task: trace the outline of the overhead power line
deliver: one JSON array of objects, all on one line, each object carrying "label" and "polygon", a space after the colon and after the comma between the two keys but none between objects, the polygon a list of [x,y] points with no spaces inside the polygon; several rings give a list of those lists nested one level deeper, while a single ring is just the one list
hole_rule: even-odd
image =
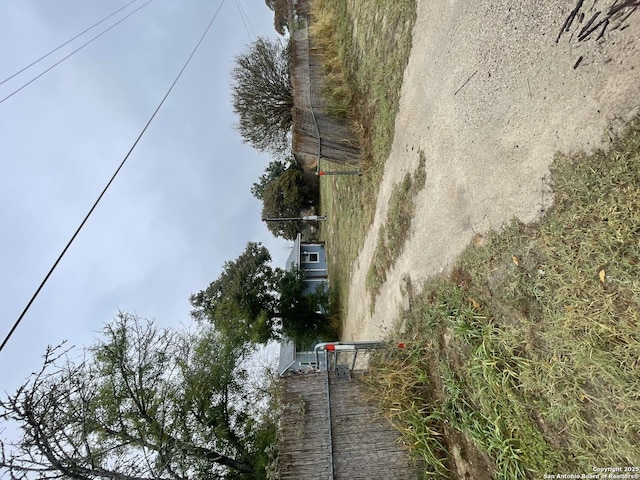
[{"label": "overhead power line", "polygon": [[26,315],[31,306],[68,250],[86,223],[129,158],[131,154],[152,122],[159,111],[179,80],[202,43],[218,15],[223,5],[225,0],[221,0],[219,5],[196,45],[162,99],[129,150],[84,218],[40,284],[20,315],[0,345],[0,352],[2,351]]},{"label": "overhead power line", "polygon": [[86,33],[103,23],[129,6],[138,1],[139,0],[133,0],[115,11],[98,22],[89,27],[55,48],[45,54],[6,78],[0,82],[0,85],[2,85],[36,64],[43,60],[70,43]]},{"label": "overhead power line", "polygon": [[115,27],[152,2],[154,0],[149,0],[131,12],[115,23],[104,30],[58,61],[26,83],[5,97],[0,100],[0,104],[4,102],[25,88],[73,55],[84,48]]},{"label": "overhead power line", "polygon": [[253,42],[253,38],[255,37],[255,33],[253,29],[249,19],[242,5],[241,0],[235,0],[236,5],[239,11],[245,30],[247,33],[250,42]]}]

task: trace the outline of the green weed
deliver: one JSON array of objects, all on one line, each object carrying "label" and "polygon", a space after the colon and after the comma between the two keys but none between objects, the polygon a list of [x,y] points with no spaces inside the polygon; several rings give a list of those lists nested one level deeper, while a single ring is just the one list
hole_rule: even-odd
[{"label": "green weed", "polygon": [[387,217],[380,230],[377,244],[367,276],[367,287],[371,296],[371,309],[375,304],[375,298],[386,279],[387,273],[403,250],[406,242],[409,237],[412,220],[415,215],[416,203],[415,197],[424,187],[426,179],[425,160],[424,153],[420,151],[420,159],[419,164],[415,172],[406,174],[402,181],[395,186],[391,195]]}]

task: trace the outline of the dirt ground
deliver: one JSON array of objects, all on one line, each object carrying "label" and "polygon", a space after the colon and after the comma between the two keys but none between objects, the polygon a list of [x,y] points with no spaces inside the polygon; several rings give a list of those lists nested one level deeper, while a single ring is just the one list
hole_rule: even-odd
[{"label": "dirt ground", "polygon": [[[399,311],[406,305],[406,278],[417,290],[428,277],[450,270],[452,263],[475,235],[498,228],[514,216],[526,222],[536,220],[551,203],[548,168],[556,152],[568,153],[602,147],[640,110],[640,8],[625,7],[615,13],[610,5],[630,3],[619,0],[564,0],[544,1],[481,0],[476,2],[449,0],[431,2],[419,1],[411,55],[405,74],[392,151],[386,165],[373,222],[360,255],[352,267],[344,340],[380,340],[394,324]],[[371,309],[366,288],[366,275],[394,185],[409,171],[416,169],[421,149],[426,155],[427,178],[425,187],[416,199],[418,204],[410,237]],[[582,4],[560,38],[559,34],[572,9]],[[602,37],[598,39],[604,24],[586,36],[591,28],[607,17],[609,21]]]}]

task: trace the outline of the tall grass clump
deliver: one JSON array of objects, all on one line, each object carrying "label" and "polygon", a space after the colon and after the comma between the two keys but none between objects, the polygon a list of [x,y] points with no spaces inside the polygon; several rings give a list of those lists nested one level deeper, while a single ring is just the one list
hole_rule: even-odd
[{"label": "tall grass clump", "polygon": [[441,413],[430,405],[433,398],[433,384],[428,373],[428,352],[420,351],[422,347],[414,346],[409,353],[409,359],[392,351],[374,356],[372,360],[375,364],[375,376],[373,380],[375,387],[376,398],[380,400],[383,414],[403,435],[404,443],[409,445],[414,456],[425,463],[425,479],[433,476],[440,478],[447,475],[447,454]]},{"label": "tall grass clump", "polygon": [[325,75],[324,82],[324,93],[328,103],[329,114],[338,118],[346,118],[351,110],[353,99],[353,88],[348,76],[345,66],[346,61],[343,46],[339,41],[336,18],[337,13],[329,0],[315,0],[312,6],[313,20],[310,25],[309,32],[312,39],[312,47],[322,56],[322,64]]}]

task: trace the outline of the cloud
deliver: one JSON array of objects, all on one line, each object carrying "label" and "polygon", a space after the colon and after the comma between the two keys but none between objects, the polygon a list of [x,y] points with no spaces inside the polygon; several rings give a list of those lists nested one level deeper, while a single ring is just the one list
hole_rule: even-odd
[{"label": "cloud", "polygon": [[[234,4],[227,1],[205,42],[115,181],[0,356],[0,389],[9,391],[36,368],[45,346],[67,339],[73,344],[89,343],[107,322],[122,308],[171,326],[189,318],[188,294],[206,287],[219,273],[223,263],[239,255],[248,241],[263,241],[277,261],[284,262],[287,243],[272,238],[260,220],[260,204],[250,196],[250,188],[270,159],[246,147],[232,127],[235,120],[230,106],[229,73],[234,58],[249,42]],[[0,336],[7,332],[141,130],[176,75],[216,7],[216,2],[181,2],[157,0],[0,106],[0,221],[2,225],[0,244]],[[0,4],[0,77],[6,76],[111,12],[114,5],[61,0],[53,3],[25,0]],[[262,3],[244,4],[256,35],[274,36],[271,13]],[[1,98],[33,76],[32,71],[0,86]]]}]

